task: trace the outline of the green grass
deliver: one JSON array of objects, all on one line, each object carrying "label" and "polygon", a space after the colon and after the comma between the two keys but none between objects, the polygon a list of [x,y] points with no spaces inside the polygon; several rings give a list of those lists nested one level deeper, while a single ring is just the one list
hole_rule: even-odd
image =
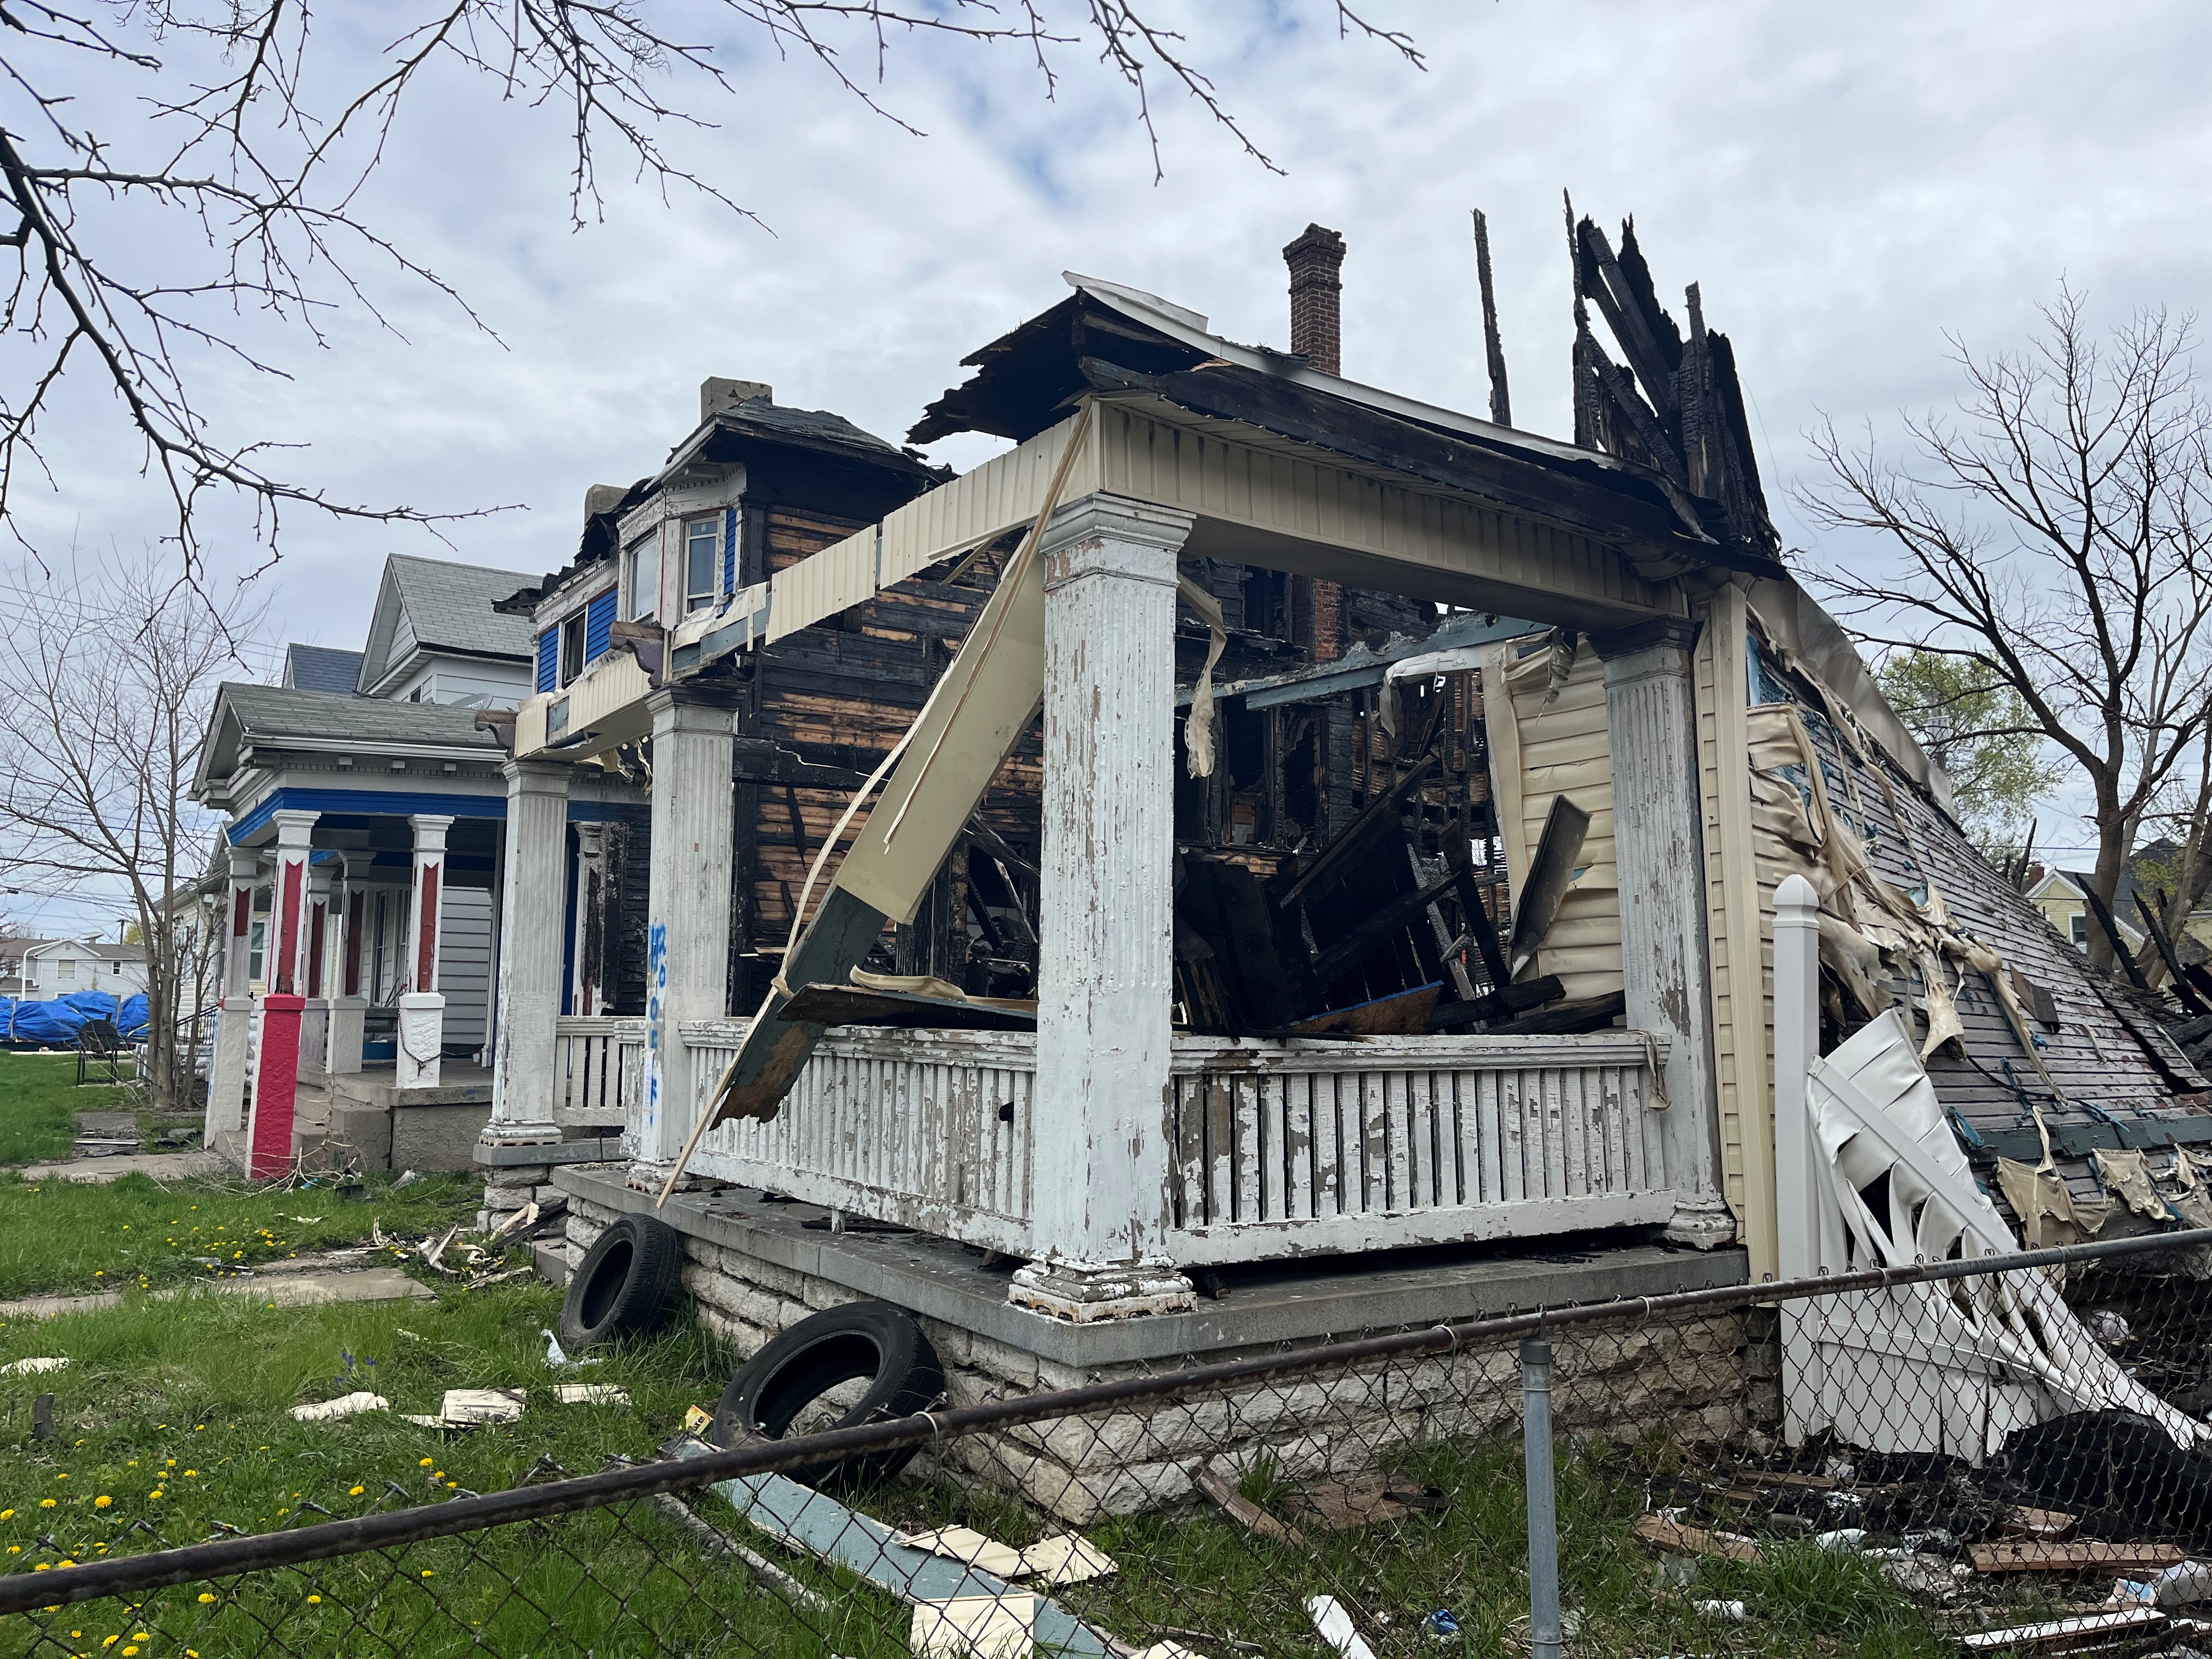
[{"label": "green grass", "polygon": [[130,1090],[125,1086],[76,1086],[75,1056],[35,1055],[0,1052],[0,1165],[21,1164],[69,1157],[76,1130],[72,1114],[81,1110],[130,1110]]},{"label": "green grass", "polygon": [[216,1176],[161,1183],[136,1171],[104,1184],[50,1180],[33,1184],[13,1174],[0,1174],[0,1297],[174,1285],[210,1275],[209,1261],[246,1266],[368,1240],[376,1222],[387,1232],[423,1236],[472,1218],[481,1200],[481,1185],[466,1172],[427,1176],[395,1191],[391,1175],[376,1171],[351,1186],[315,1185],[278,1190]]}]

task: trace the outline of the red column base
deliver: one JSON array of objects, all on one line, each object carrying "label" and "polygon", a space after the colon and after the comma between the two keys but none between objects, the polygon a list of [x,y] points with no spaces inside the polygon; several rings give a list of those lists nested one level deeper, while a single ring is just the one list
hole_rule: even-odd
[{"label": "red column base", "polygon": [[304,998],[300,995],[272,993],[262,998],[262,1027],[250,1138],[249,1175],[255,1179],[271,1179],[288,1173],[293,1163],[292,1144]]}]

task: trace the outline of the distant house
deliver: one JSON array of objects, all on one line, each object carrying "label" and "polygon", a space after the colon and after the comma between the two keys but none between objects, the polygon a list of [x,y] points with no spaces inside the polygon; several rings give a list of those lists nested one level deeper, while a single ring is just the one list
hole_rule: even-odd
[{"label": "distant house", "polygon": [[390,701],[470,708],[514,708],[532,691],[534,635],[528,620],[493,610],[516,588],[514,573],[393,555],[387,560],[353,690],[364,696]]},{"label": "distant house", "polygon": [[282,688],[350,695],[357,690],[364,653],[296,642],[288,645],[281,684]]},{"label": "distant house", "polygon": [[0,994],[45,1001],[84,990],[100,990],[123,996],[143,993],[147,987],[146,952],[141,945],[62,939],[0,940]]},{"label": "distant house", "polygon": [[[2139,951],[2146,940],[2136,901],[2138,891],[2155,908],[2159,890],[2169,890],[2178,877],[2182,848],[2170,838],[2160,837],[2136,849],[2125,864],[2111,909],[2130,951]],[[2053,870],[2030,882],[2028,896],[2059,932],[2078,949],[2087,952],[2096,924],[2084,897],[2093,878],[2091,872]],[[2190,916],[2179,947],[2185,960],[2194,962],[2212,957],[2212,908],[2201,908]]]}]

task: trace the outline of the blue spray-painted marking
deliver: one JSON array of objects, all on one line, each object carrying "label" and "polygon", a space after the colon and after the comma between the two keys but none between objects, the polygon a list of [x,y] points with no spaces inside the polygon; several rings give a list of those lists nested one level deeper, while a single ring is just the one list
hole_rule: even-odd
[{"label": "blue spray-painted marking", "polygon": [[666,924],[652,924],[648,935],[648,991],[645,1113],[649,1122],[656,1118],[661,1086],[661,1069],[659,1054],[661,1011],[666,984]]}]

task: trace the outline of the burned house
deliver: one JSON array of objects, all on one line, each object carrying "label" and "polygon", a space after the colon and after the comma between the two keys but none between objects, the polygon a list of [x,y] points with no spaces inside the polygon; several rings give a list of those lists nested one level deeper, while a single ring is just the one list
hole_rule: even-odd
[{"label": "burned house", "polygon": [[[1508,1306],[1754,1279],[1803,1259],[1809,1216],[1778,1195],[1776,1106],[1775,894],[1801,877],[1818,896],[1820,1048],[1902,1017],[1969,1167],[2031,1237],[2167,1225],[2200,1202],[2185,1148],[2208,1138],[2191,1063],[1972,851],[1947,811],[1947,782],[1882,701],[1856,652],[1780,561],[1729,345],[1689,289],[1683,326],[1663,306],[1631,228],[1616,247],[1587,219],[1573,229],[1575,438],[1563,442],[1365,386],[1340,374],[1333,322],[1340,244],[1316,228],[1291,245],[1291,349],[1242,345],[1170,301],[1096,278],[977,350],[908,439],[987,433],[1011,447],[962,476],[748,382],[708,381],[697,428],[650,479],[592,491],[577,556],[504,605],[534,632],[534,689],[513,713],[481,715],[506,750],[494,1106],[477,1153],[501,1185],[568,1206],[573,1252],[617,1213],[652,1212],[687,1237],[702,1309],[749,1347],[805,1307],[870,1295],[918,1311],[965,1347],[1082,1371]],[[1200,1297],[1235,1280],[1231,1313]]]}]

